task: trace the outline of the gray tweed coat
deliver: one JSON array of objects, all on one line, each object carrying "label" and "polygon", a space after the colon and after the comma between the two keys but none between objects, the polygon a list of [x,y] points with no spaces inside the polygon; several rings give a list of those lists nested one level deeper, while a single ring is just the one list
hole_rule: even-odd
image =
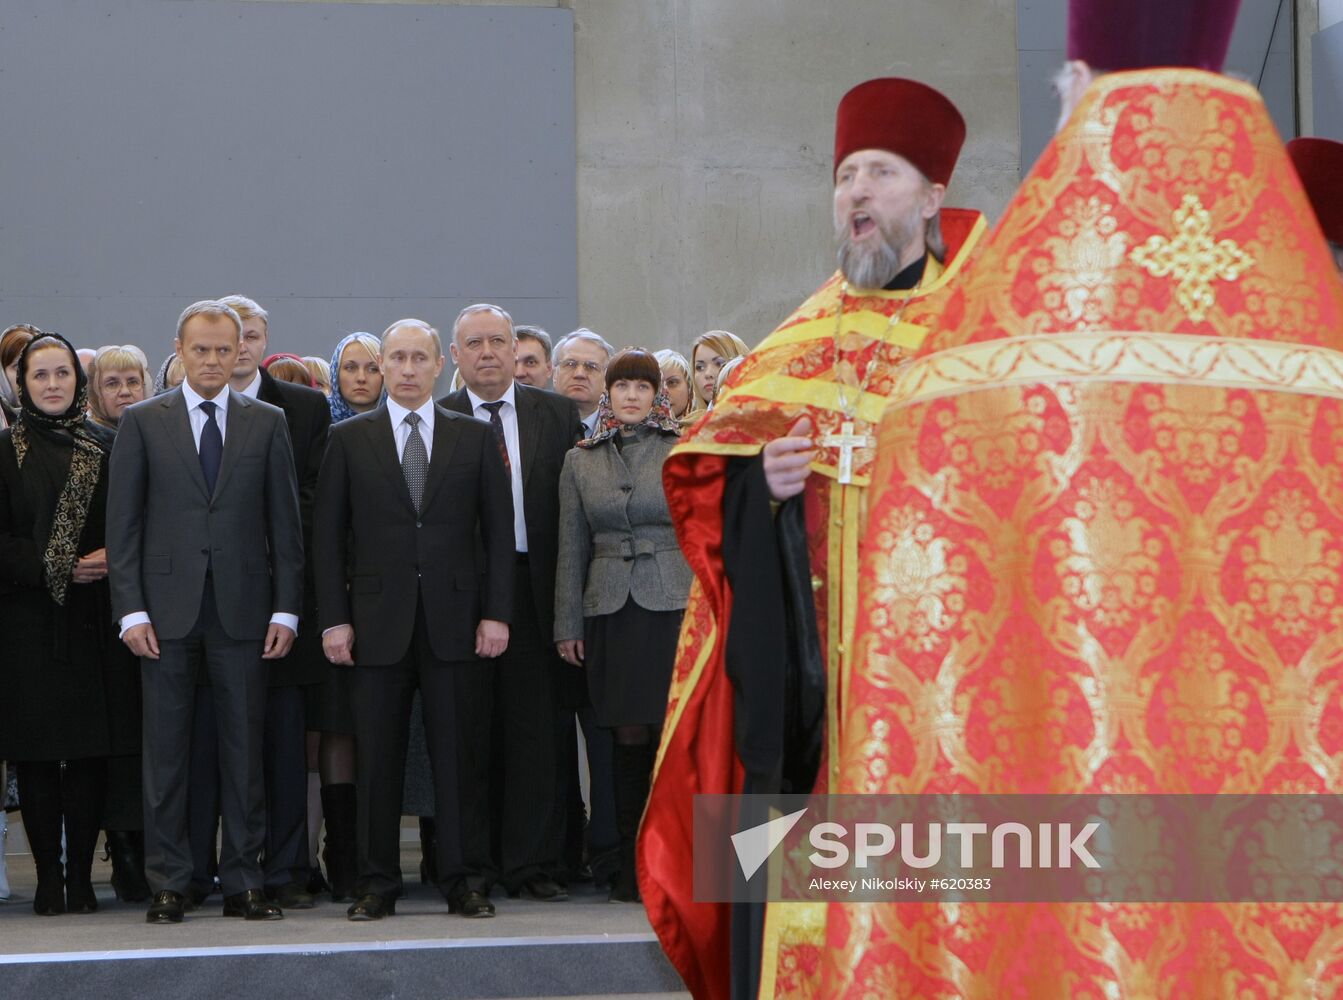
[{"label": "gray tweed coat", "polygon": [[680,550],[670,518],[661,479],[662,464],[678,438],[641,425],[633,438],[626,438],[620,450],[610,439],[592,448],[574,448],[567,454],[560,479],[560,542],[555,594],[555,641],[583,638],[584,618],[617,612],[631,595],[638,605],[652,612],[684,609],[693,576]]}]

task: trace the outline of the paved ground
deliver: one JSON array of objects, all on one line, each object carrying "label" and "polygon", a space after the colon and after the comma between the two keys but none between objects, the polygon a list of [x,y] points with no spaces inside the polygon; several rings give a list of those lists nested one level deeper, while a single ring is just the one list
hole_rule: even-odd
[{"label": "paved ground", "polygon": [[[30,908],[36,878],[29,857],[10,855],[11,900],[0,903],[0,963],[15,961],[18,956],[41,956],[45,959],[141,957],[219,953],[320,952],[406,947],[437,948],[653,940],[642,906],[607,903],[605,893],[577,886],[568,902],[550,903],[509,899],[497,890],[493,898],[499,915],[492,919],[467,919],[449,914],[437,892],[413,880],[406,898],[398,902],[396,916],[379,922],[353,923],[345,918],[346,905],[322,901],[311,911],[290,911],[281,922],[253,923],[222,917],[222,898],[216,895],[178,926],[148,926],[143,919],[145,905],[117,902],[108,882],[110,867],[101,861],[95,863],[94,880],[101,907],[97,915],[38,918]],[[418,848],[409,846],[403,853],[403,870],[418,871]],[[687,993],[640,994],[641,998],[687,998]]]}]

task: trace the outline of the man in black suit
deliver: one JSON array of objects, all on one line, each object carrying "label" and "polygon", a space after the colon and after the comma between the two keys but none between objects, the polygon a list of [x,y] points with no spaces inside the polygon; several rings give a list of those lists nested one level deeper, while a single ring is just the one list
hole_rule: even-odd
[{"label": "man in black suit", "polygon": [[284,658],[294,641],[302,599],[303,543],[293,459],[282,412],[232,391],[227,384],[238,349],[241,321],[231,308],[213,300],[188,306],[178,321],[176,350],[186,372],[181,387],[126,410],[111,458],[107,523],[109,572],[114,613],[120,620],[123,641],[142,659],[146,874],[156,894],[146,917],[152,923],[180,922],[193,864],[187,835],[188,760],[198,660],[209,674],[219,725],[223,827],[220,876],[225,893],[225,915],[277,920],[283,912],[265,899],[259,861],[266,829],[261,747],[269,661]]},{"label": "man in black suit", "polygon": [[507,473],[491,428],[485,423],[435,406],[430,393],[444,363],[438,332],[420,320],[400,320],[383,333],[380,362],[389,399],[381,407],[333,426],[319,478],[314,523],[318,602],[325,654],[332,663],[353,666],[352,697],[356,729],[359,869],[358,897],[347,913],[352,920],[373,920],[392,914],[400,883],[399,822],[410,710],[414,689],[419,686],[434,782],[439,886],[454,913],[490,917],[488,853],[475,853],[460,831],[487,821],[470,815],[471,799],[459,793],[457,688],[481,685],[508,644],[513,610],[513,512]]},{"label": "man in black suit", "polygon": [[[232,294],[219,300],[234,309],[242,323],[239,347],[229,384],[237,393],[279,407],[284,413],[293,453],[305,549],[302,626],[288,655],[271,666],[264,729],[263,765],[265,776],[267,829],[264,853],[265,893],[285,909],[310,909],[315,903],[307,888],[309,875],[304,687],[322,681],[328,669],[317,628],[311,554],[313,498],[331,419],[326,398],[317,390],[274,379],[260,364],[268,352],[268,313],[254,299]],[[189,807],[194,872],[190,894],[192,902],[199,902],[209,891],[218,815],[218,757],[216,749],[216,719],[209,685],[198,688],[193,737]]]},{"label": "man in black suit", "polygon": [[[561,718],[558,697],[562,667],[552,643],[559,512],[558,483],[565,455],[578,439],[581,425],[574,401],[554,393],[514,382],[517,339],[509,314],[495,305],[481,304],[464,308],[454,323],[451,354],[465,385],[439,402],[443,407],[491,422],[502,454],[507,454],[513,503],[514,575],[514,613],[509,646],[492,675],[473,675],[487,684],[463,692],[462,741],[464,792],[494,804],[498,849],[498,877],[508,892],[548,901],[568,898],[565,888],[556,880],[562,850],[565,812],[556,771]],[[490,839],[490,830],[464,830],[464,837]]]}]

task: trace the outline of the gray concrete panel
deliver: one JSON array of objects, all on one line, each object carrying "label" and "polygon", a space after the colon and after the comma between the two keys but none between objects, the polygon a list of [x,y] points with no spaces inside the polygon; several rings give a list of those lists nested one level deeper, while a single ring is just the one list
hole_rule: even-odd
[{"label": "gray concrete panel", "polygon": [[565,330],[577,324],[576,221],[572,13],[554,8],[219,2],[12,0],[0,14],[0,133],[8,137],[0,178],[7,195],[0,246],[0,309],[6,322],[28,320],[62,330],[81,344],[137,339],[152,353],[170,338],[177,311],[194,299],[233,292],[251,295],[272,311],[272,347],[303,353],[327,354],[343,330],[380,329],[396,318],[415,313],[444,328],[467,303],[490,299],[517,310],[519,319]]},{"label": "gray concrete panel", "polygon": [[1312,83],[1315,135],[1343,141],[1343,23],[1337,23],[1315,34],[1312,39]]}]

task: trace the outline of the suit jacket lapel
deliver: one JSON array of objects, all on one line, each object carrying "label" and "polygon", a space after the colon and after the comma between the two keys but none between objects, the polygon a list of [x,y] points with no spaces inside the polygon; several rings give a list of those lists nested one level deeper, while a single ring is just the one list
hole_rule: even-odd
[{"label": "suit jacket lapel", "polygon": [[520,387],[515,387],[515,399],[517,406],[517,420],[522,466],[522,478],[524,490],[528,482],[538,449],[538,443],[541,422],[538,412],[539,402],[533,393],[526,392]]},{"label": "suit jacket lapel", "polygon": [[246,396],[228,389],[230,395],[226,420],[224,445],[219,473],[215,489],[216,495],[221,492],[236,464],[237,459],[245,447],[253,425],[252,401]]},{"label": "suit jacket lapel", "polygon": [[163,398],[161,405],[168,411],[167,418],[168,435],[182,460],[189,470],[188,474],[203,495],[208,496],[206,485],[191,425],[191,421],[184,396],[179,388]]},{"label": "suit jacket lapel", "polygon": [[427,508],[444,477],[446,468],[449,463],[460,433],[456,420],[452,419],[442,407],[438,407],[434,422],[433,445],[424,493],[423,504]]},{"label": "suit jacket lapel", "polygon": [[395,484],[393,488],[408,508],[413,511],[414,507],[400,462],[390,413],[385,404],[381,404],[376,417],[368,423],[369,432],[373,439],[371,449],[383,467],[385,476]]},{"label": "suit jacket lapel", "polygon": [[464,387],[452,393],[444,399],[441,405],[450,410],[469,416],[474,416],[466,389]]}]

